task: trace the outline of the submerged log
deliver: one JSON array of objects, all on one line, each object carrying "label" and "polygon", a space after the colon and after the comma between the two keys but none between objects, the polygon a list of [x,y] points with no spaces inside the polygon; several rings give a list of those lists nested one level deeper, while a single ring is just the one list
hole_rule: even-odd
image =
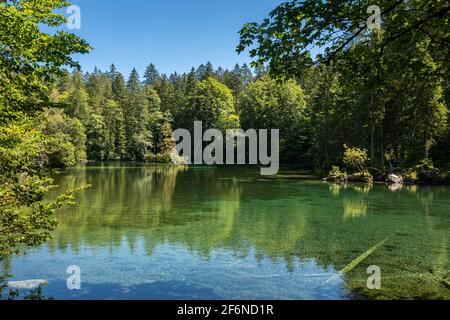
[{"label": "submerged log", "polygon": [[384,245],[393,235],[394,234],[391,234],[367,250],[355,259],[353,260],[347,265],[342,269],[340,270],[338,274],[333,276],[326,281],[318,287],[321,287],[325,285],[350,272],[362,262],[368,258],[371,255],[380,247]]},{"label": "submerged log", "polygon": [[393,235],[390,235],[385,238],[367,250],[366,251],[351,262],[340,271],[343,274],[347,273],[351,271],[362,262],[368,258],[371,255],[380,247],[384,245],[392,236]]}]

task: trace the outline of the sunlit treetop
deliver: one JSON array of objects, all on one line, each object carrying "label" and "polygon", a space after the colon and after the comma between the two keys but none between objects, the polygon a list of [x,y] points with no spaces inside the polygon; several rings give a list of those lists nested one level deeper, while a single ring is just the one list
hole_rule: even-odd
[{"label": "sunlit treetop", "polygon": [[[352,46],[356,43],[363,44],[369,44],[382,57],[387,46],[412,36],[426,38],[432,42],[436,52],[447,52],[450,45],[450,3],[446,0],[382,0],[374,2],[369,0],[338,0],[328,1],[306,0],[292,0],[280,5],[270,13],[269,17],[261,23],[246,23],[240,31],[240,42],[237,48],[239,54],[249,48],[254,67],[268,64],[273,75],[281,76],[298,76],[304,68],[318,62],[329,62],[340,57]],[[370,40],[375,28],[369,26],[376,12],[369,8],[374,4],[378,6],[381,19],[381,28],[377,31],[381,36],[381,41],[375,43]]]},{"label": "sunlit treetop", "polygon": [[0,4],[0,117],[9,118],[19,111],[30,112],[40,108],[47,99],[48,84],[52,82],[55,77],[61,75],[63,68],[75,68],[80,67],[71,55],[78,53],[88,53],[91,49],[87,42],[72,33],[60,30],[50,33],[42,32],[42,26],[48,26],[56,29],[66,23],[67,19],[63,14],[54,13],[57,9],[61,9],[70,5],[69,1],[61,0],[2,0]]}]

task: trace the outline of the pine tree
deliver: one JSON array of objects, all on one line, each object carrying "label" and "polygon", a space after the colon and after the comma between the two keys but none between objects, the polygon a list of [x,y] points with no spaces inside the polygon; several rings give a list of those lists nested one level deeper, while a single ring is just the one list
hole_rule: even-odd
[{"label": "pine tree", "polygon": [[216,71],[215,70],[215,75],[216,79],[219,79],[217,80],[222,81],[222,78],[225,71],[222,67],[218,67]]},{"label": "pine tree", "polygon": [[129,79],[127,83],[127,87],[130,94],[137,94],[140,90],[141,84],[139,79],[139,75],[136,69],[134,68],[133,68],[129,77]]},{"label": "pine tree", "polygon": [[244,85],[248,85],[250,83],[254,80],[254,76],[252,71],[250,67],[245,63],[244,63],[240,69],[240,72]]},{"label": "pine tree", "polygon": [[159,157],[163,160],[160,162],[170,162],[172,153],[175,147],[175,142],[173,138],[173,134],[172,129],[170,122],[166,118],[161,127],[160,128],[160,135],[161,139],[160,143],[158,147],[160,151],[160,156]]},{"label": "pine tree", "polygon": [[185,89],[185,95],[187,95],[188,96],[193,94],[197,86],[198,80],[195,68],[192,68],[187,77],[187,79]]},{"label": "pine tree", "polygon": [[157,69],[153,63],[151,63],[146,69],[144,75],[144,83],[148,85],[153,85],[160,81],[161,79],[160,75]]},{"label": "pine tree", "polygon": [[205,80],[209,78],[210,77],[214,77],[215,75],[214,69],[212,63],[208,61],[206,65],[202,64],[198,67],[196,72],[197,74],[197,78],[200,80]]},{"label": "pine tree", "polygon": [[112,90],[113,96],[116,101],[121,104],[125,101],[127,93],[127,91],[124,77],[121,73],[117,73],[113,80],[112,81]]},{"label": "pine tree", "polygon": [[237,63],[232,71],[227,70],[224,72],[223,79],[223,83],[232,90],[235,101],[237,101],[237,99],[240,94],[244,88],[244,78],[241,72],[241,67]]},{"label": "pine tree", "polygon": [[261,64],[255,67],[255,80],[257,80],[261,78],[269,73],[267,67]]},{"label": "pine tree", "polygon": [[127,123],[125,113],[126,115],[127,99],[127,91],[124,78],[121,73],[116,73],[112,81],[112,92],[114,100],[118,107],[116,112],[115,133],[115,150],[116,158],[123,160],[127,159],[127,139]]},{"label": "pine tree", "polygon": [[82,122],[85,121],[88,116],[89,112],[89,105],[88,103],[89,97],[84,84],[82,74],[80,71],[74,71],[71,77],[68,78],[67,91],[62,99],[65,104],[65,108],[64,109],[67,115],[80,119]]},{"label": "pine tree", "polygon": [[111,82],[113,82],[116,77],[117,77],[118,73],[116,66],[113,64],[111,64],[110,69],[108,73],[108,75],[110,78]]},{"label": "pine tree", "polygon": [[197,78],[203,80],[206,72],[206,66],[203,64],[201,64],[196,70],[196,74]]},{"label": "pine tree", "polygon": [[204,80],[208,79],[210,77],[214,77],[215,73],[214,72],[214,68],[211,62],[207,62],[204,75],[203,76],[201,79]]},{"label": "pine tree", "polygon": [[149,110],[149,103],[146,86],[142,87],[139,79],[139,75],[135,68],[133,69],[127,83],[127,88],[128,92],[124,110],[126,134],[127,140],[127,155],[130,160],[143,160],[146,153],[148,152],[152,145],[152,141],[151,133],[148,126],[150,117]]}]

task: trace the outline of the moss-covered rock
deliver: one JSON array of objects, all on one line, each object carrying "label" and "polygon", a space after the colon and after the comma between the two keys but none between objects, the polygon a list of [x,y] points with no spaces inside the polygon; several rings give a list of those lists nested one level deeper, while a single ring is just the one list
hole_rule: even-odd
[{"label": "moss-covered rock", "polygon": [[333,166],[327,177],[324,180],[329,182],[342,183],[346,182],[347,178],[347,173],[345,172],[341,172],[339,167],[337,166]]},{"label": "moss-covered rock", "polygon": [[405,171],[402,175],[404,182],[404,184],[410,184],[408,185],[415,184],[418,182],[417,172],[413,170],[409,169],[410,170]]},{"label": "moss-covered rock", "polygon": [[421,160],[418,164],[411,168],[407,171],[409,179],[416,182],[420,184],[436,184],[440,182],[440,178],[439,169],[435,168],[431,160]]},{"label": "moss-covered rock", "polygon": [[373,177],[369,172],[366,172],[362,173],[356,173],[348,176],[347,181],[348,179],[348,182],[368,183],[373,183]]}]

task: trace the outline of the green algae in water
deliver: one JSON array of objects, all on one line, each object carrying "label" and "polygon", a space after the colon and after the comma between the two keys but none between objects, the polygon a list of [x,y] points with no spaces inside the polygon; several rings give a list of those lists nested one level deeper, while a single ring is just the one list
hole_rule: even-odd
[{"label": "green algae in water", "polygon": [[[335,185],[301,178],[307,173],[290,169],[281,172],[279,179],[261,179],[258,168],[216,167],[184,167],[106,164],[76,168],[56,177],[61,189],[91,183],[91,188],[77,195],[77,205],[57,212],[59,224],[52,240],[42,247],[29,250],[25,256],[4,261],[3,269],[14,276],[9,280],[46,279],[50,284],[43,288],[44,294],[59,299],[350,299],[358,298],[381,299],[450,299],[449,276],[450,187],[407,187],[397,190],[385,186]],[[66,268],[78,264],[82,271],[82,290],[75,292],[66,290]],[[374,264],[381,268],[382,281],[381,290],[367,290],[367,268]],[[339,272],[385,238],[388,238],[344,274]]]}]

